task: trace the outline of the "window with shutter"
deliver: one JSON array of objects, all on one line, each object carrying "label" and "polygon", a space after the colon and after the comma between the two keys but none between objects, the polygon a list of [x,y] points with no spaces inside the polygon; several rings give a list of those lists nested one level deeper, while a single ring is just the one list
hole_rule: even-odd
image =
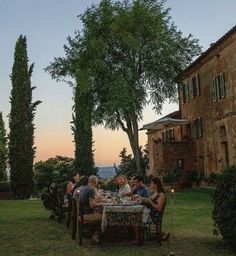
[{"label": "window with shutter", "polygon": [[192,92],[193,96],[192,94],[193,98],[197,96],[197,89],[196,85],[197,87],[196,83],[197,81],[196,80],[196,76],[192,77]]},{"label": "window with shutter", "polygon": [[196,76],[196,94],[199,95],[200,95],[200,78],[198,73]]},{"label": "window with shutter", "polygon": [[203,137],[203,125],[202,118],[200,117],[198,118],[199,122],[198,120],[199,124],[199,138]]},{"label": "window with shutter", "polygon": [[186,102],[188,102],[190,98],[189,95],[190,97],[189,92],[189,87],[187,83],[185,86],[185,88]]},{"label": "window with shutter", "polygon": [[195,138],[199,138],[203,137],[203,124],[202,119],[201,117],[197,117],[199,118],[195,119],[194,123],[195,129]]},{"label": "window with shutter", "polygon": [[220,98],[225,98],[226,95],[225,90],[225,80],[224,73],[222,73],[222,75],[221,73],[219,77],[220,79],[220,89],[219,87],[220,94]]},{"label": "window with shutter", "polygon": [[212,81],[212,95],[213,101],[217,101],[217,92],[216,85],[216,81],[215,76]]},{"label": "window with shutter", "polygon": [[198,119],[194,120],[194,126],[195,134],[195,138],[198,138],[198,124],[197,120]]},{"label": "window with shutter", "polygon": [[226,97],[225,82],[225,78],[224,73],[223,73],[218,76],[214,78],[213,77],[212,90],[212,95],[213,99],[215,102]]},{"label": "window with shutter", "polygon": [[197,74],[191,79],[192,81],[192,96],[193,98],[199,95],[200,95],[200,78],[198,74]]},{"label": "window with shutter", "polygon": [[186,103],[186,90],[185,89],[186,85],[184,83],[182,87],[183,100],[183,104]]},{"label": "window with shutter", "polygon": [[221,99],[220,84],[220,78],[218,75],[216,78],[216,86],[217,100]]},{"label": "window with shutter", "polygon": [[165,132],[162,132],[162,141],[165,142],[166,140],[166,136]]}]

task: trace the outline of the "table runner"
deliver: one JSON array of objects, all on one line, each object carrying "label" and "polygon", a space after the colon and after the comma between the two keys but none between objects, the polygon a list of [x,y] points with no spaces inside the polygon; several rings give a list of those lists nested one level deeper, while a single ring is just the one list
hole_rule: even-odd
[{"label": "table runner", "polygon": [[145,223],[146,223],[149,217],[149,215],[148,211],[146,207],[141,205],[122,205],[116,206],[110,205],[106,205],[103,207],[102,226],[102,230],[103,232],[108,225],[109,227],[116,226],[141,226]]}]

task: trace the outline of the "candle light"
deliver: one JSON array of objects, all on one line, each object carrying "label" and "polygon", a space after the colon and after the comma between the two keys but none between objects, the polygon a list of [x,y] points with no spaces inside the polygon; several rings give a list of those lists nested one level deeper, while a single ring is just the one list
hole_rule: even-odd
[{"label": "candle light", "polygon": [[176,253],[172,251],[173,235],[173,223],[174,219],[173,221],[174,205],[174,201],[175,191],[173,187],[172,187],[170,191],[171,203],[171,230],[170,245],[170,251],[168,255],[169,256],[177,256],[177,254]]}]

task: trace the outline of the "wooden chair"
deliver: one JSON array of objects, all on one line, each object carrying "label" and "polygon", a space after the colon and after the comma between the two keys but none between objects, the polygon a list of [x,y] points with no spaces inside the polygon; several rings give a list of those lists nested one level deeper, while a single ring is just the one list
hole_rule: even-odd
[{"label": "wooden chair", "polygon": [[77,206],[77,217],[76,234],[76,245],[77,243],[80,247],[82,244],[82,243],[84,232],[87,229],[85,228],[90,228],[95,226],[99,236],[99,241],[101,241],[100,236],[101,238],[101,222],[96,221],[92,221],[84,220],[84,214],[83,210],[84,208],[82,203],[81,203],[79,198],[78,197]]},{"label": "wooden chair", "polygon": [[71,194],[67,194],[68,204],[67,214],[66,227],[68,228],[70,227],[72,212],[72,196]]},{"label": "wooden chair", "polygon": [[152,237],[152,230],[155,230],[155,238],[158,244],[161,246],[162,240],[162,223],[165,210],[166,204],[166,202],[164,205],[161,213],[159,213],[159,218],[157,222],[158,223],[153,224],[149,224],[148,231],[147,229],[148,233],[147,231],[148,235],[148,238],[151,239]]},{"label": "wooden chair", "polygon": [[77,223],[77,203],[76,199],[72,198],[72,238],[74,241],[76,237]]}]

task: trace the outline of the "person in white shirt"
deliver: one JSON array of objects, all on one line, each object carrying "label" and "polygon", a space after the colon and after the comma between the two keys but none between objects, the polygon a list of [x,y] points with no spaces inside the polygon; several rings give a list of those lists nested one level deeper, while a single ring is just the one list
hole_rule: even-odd
[{"label": "person in white shirt", "polygon": [[123,175],[119,175],[118,180],[117,178],[117,182],[119,186],[119,193],[118,193],[121,198],[126,199],[127,197],[127,193],[128,195],[131,191],[130,184],[129,186],[127,178]]}]

